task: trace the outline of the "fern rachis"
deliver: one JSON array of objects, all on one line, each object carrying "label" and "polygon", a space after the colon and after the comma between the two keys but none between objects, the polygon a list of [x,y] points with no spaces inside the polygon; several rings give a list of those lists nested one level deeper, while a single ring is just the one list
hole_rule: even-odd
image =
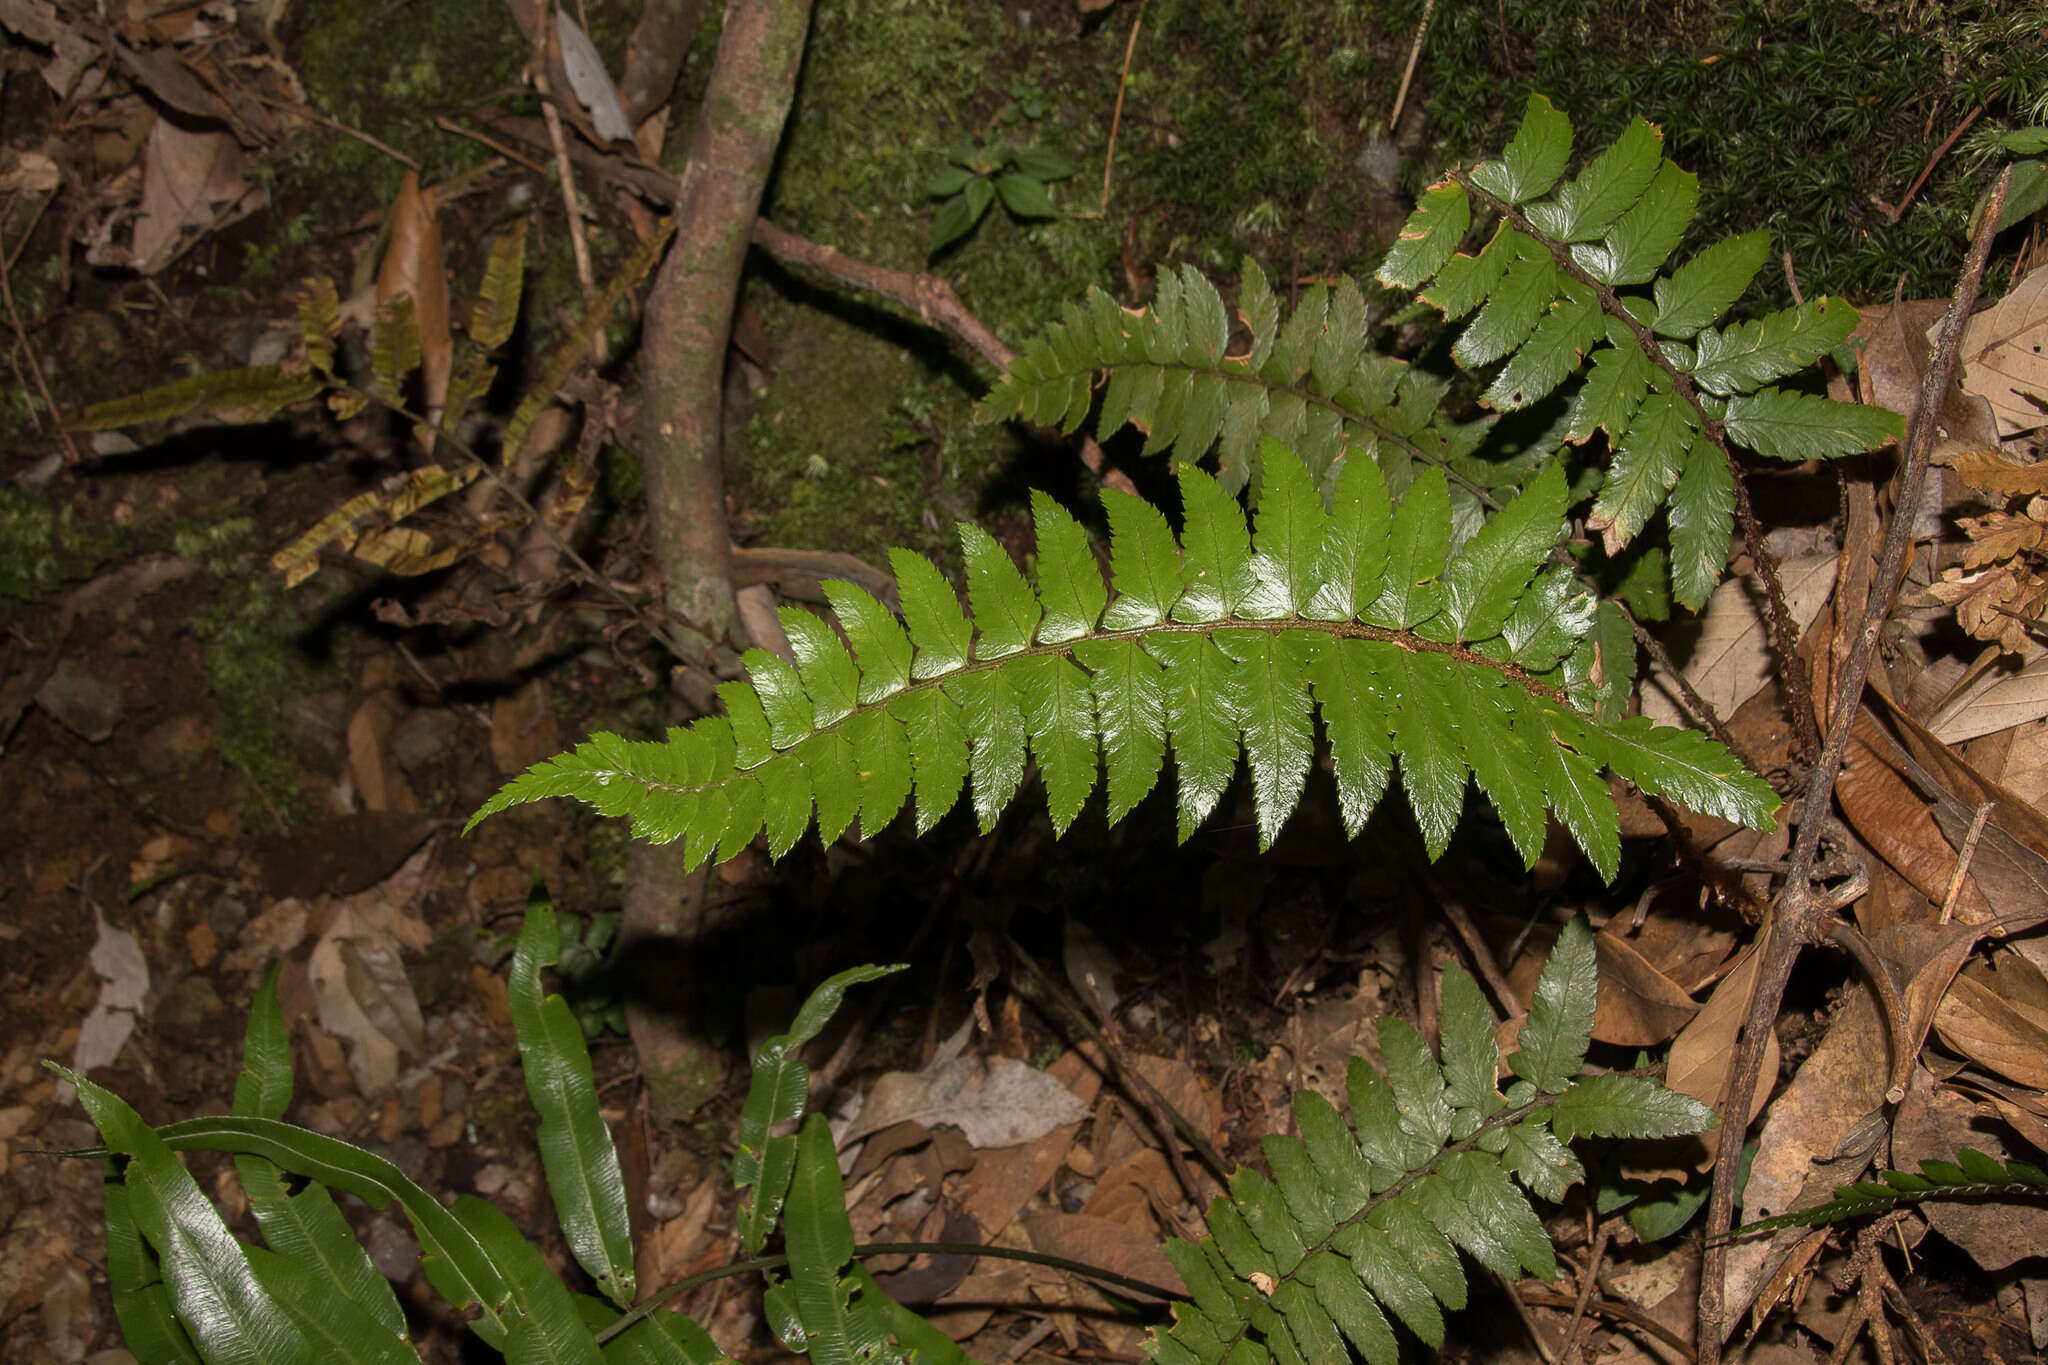
[{"label": "fern rachis", "polygon": [[920,833],[954,805],[965,782],[984,830],[1016,794],[1031,759],[1042,774],[1056,829],[1066,829],[1106,770],[1110,819],[1119,819],[1158,782],[1166,752],[1174,754],[1182,838],[1210,814],[1246,755],[1262,847],[1300,801],[1313,750],[1312,713],[1321,712],[1346,825],[1355,835],[1388,787],[1395,766],[1432,858],[1443,851],[1459,819],[1469,776],[1476,778],[1526,862],[1540,851],[1548,807],[1608,878],[1618,865],[1619,827],[1600,770],[1721,817],[1761,827],[1777,803],[1771,791],[1704,736],[1596,714],[1601,677],[1594,605],[1548,562],[1569,494],[1555,462],[1454,554],[1447,482],[1427,469],[1393,505],[1373,460],[1340,461],[1327,509],[1297,456],[1270,441],[1253,524],[1214,476],[1179,466],[1185,528],[1178,548],[1159,510],[1125,494],[1107,493],[1112,584],[1105,584],[1081,526],[1047,496],[1033,499],[1040,540],[1035,590],[986,531],[962,525],[971,616],[929,561],[897,551],[903,622],[851,584],[827,585],[852,654],[823,620],[797,608],[783,611],[797,666],[756,649],[745,656],[752,680],[720,687],[727,711],[645,744],[602,733],[510,782],[474,819],[527,800],[572,796],[660,841],[688,837],[691,863],[729,857],[763,831],[774,856],[787,852],[813,818],[828,842],[856,823],[871,838],[913,798]]}]

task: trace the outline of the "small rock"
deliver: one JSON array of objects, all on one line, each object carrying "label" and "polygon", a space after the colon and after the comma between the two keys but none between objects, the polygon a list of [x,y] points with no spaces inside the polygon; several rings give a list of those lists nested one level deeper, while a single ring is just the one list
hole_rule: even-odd
[{"label": "small rock", "polygon": [[60,662],[35,696],[36,705],[70,731],[91,743],[99,743],[108,738],[123,716],[124,704],[118,687],[90,670],[86,665],[67,657]]},{"label": "small rock", "polygon": [[191,976],[174,983],[164,994],[152,1014],[152,1022],[159,1033],[172,1034],[195,1031],[220,1014],[224,1007],[210,979],[204,976]]}]

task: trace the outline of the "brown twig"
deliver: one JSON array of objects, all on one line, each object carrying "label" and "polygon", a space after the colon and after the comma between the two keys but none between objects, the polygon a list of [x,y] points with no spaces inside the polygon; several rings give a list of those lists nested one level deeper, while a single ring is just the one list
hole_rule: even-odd
[{"label": "brown twig", "polygon": [[1017,354],[963,304],[950,282],[936,275],[895,271],[847,256],[835,247],[814,243],[759,217],[752,223],[751,241],[779,260],[809,266],[846,283],[881,296],[916,312],[921,320],[941,326],[999,369],[1007,368]]},{"label": "brown twig", "polygon": [[1387,137],[1391,140],[1405,106],[1414,71],[1417,65],[1434,7],[1435,0],[1426,0],[1389,119],[1387,127]]},{"label": "brown twig", "polygon": [[1186,1141],[1218,1181],[1227,1183],[1230,1171],[1206,1136],[1166,1100],[1148,1080],[1125,1063],[1119,1051],[1080,1006],[1018,942],[1006,937],[1013,959],[1024,968],[1041,1005],[1056,1007],[1081,1031],[1085,1038],[1101,1048],[1118,1082],[1133,1096],[1145,1093],[1157,1107],[1153,1118],[1165,1120],[1167,1126],[1161,1130],[1161,1137],[1170,1148],[1175,1134]]},{"label": "brown twig", "polygon": [[[551,7],[544,7],[541,29],[536,35],[531,69],[533,85],[541,100],[543,118],[554,153],[577,278],[586,307],[595,302],[597,289],[575,181],[573,164],[547,75],[554,25],[544,21],[552,16]],[[600,328],[593,334],[592,345],[594,359],[601,364],[603,360],[604,332]]]},{"label": "brown twig", "polygon": [[[1750,1009],[1742,1027],[1723,1114],[1747,1115],[1767,1037],[1773,1028],[1793,966],[1802,950],[1822,937],[1830,903],[1811,882],[1821,833],[1879,635],[1902,575],[1929,462],[1939,428],[1939,406],[1955,373],[1965,321],[1974,307],[2012,175],[2009,167],[1995,186],[1944,319],[1907,438],[1905,464],[1898,476],[1898,498],[1874,582],[1881,587],[1867,598],[1860,628],[1841,672],[1827,737],[1809,780],[1788,877],[1765,933]],[[1727,1250],[1722,1238],[1732,1225],[1735,1178],[1742,1142],[1725,1138],[1717,1154],[1709,1203],[1698,1319],[1699,1357],[1702,1365],[1719,1365],[1725,1315]]]},{"label": "brown twig", "polygon": [[1106,216],[1111,190],[1111,176],[1130,69],[1144,13],[1144,0],[1140,0],[1135,12],[1123,60],[1106,153],[1100,206],[1096,216]]},{"label": "brown twig", "polygon": [[1576,1303],[1558,1354],[1563,1361],[1570,1362],[1576,1358],[1576,1349],[1584,1327],[1589,1306],[1595,1294],[1600,1266],[1605,1256],[1610,1235],[1608,1224],[1603,1220],[1596,1228],[1585,1266],[1581,1273]]},{"label": "brown twig", "polygon": [[1424,884],[1465,946],[1480,974],[1495,997],[1495,1003],[1506,1019],[1522,1011],[1522,1004],[1461,900],[1449,892],[1434,878],[1424,873]]},{"label": "brown twig", "polygon": [[1935,168],[1962,135],[1984,111],[1985,106],[1980,104],[1971,110],[1941,144],[1937,147],[1896,207],[1885,207],[1889,222],[1898,223],[1918,192]]},{"label": "brown twig", "polygon": [[1938,923],[1945,925],[1950,922],[1976,849],[1988,820],[1996,805],[1996,801],[1985,801],[1976,808],[1964,841],[1958,853],[1945,894]]},{"label": "brown twig", "polygon": [[[83,462],[83,457],[60,416],[59,408],[49,387],[36,353],[21,319],[11,287],[11,269],[0,269],[0,298],[4,303],[10,326],[30,375],[45,404],[69,463],[75,466]],[[11,196],[4,211],[0,213],[0,223],[13,209],[17,198]]]},{"label": "brown twig", "polygon": [[[755,219],[751,241],[780,260],[805,265],[916,311],[921,321],[943,327],[1000,370],[1006,369],[1017,354],[961,302],[949,281],[931,274],[896,271],[853,258],[831,246],[815,243],[791,233],[763,217]],[[1084,437],[1081,449],[1082,462],[1105,485],[1135,495],[1136,487],[1122,471],[1108,465],[1099,444],[1091,437]]]},{"label": "brown twig", "polygon": [[502,156],[537,174],[545,175],[546,169],[542,164],[514,150],[500,140],[457,123],[446,114],[436,114],[435,125],[444,131],[476,141]]},{"label": "brown twig", "polygon": [[[1699,1359],[1694,1349],[1673,1331],[1641,1309],[1627,1302],[1597,1296],[1588,1301],[1588,1311],[1613,1320],[1626,1323],[1649,1335],[1678,1354],[1685,1361],[1691,1362]],[[1515,1297],[1529,1306],[1568,1309],[1575,1307],[1575,1298],[1547,1288],[1525,1285],[1516,1288]]]}]

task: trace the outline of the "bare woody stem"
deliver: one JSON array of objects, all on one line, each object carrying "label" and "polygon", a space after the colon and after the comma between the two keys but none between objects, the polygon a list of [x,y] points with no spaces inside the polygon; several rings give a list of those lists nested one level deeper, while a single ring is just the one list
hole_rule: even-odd
[{"label": "bare woody stem", "polygon": [[1955,372],[1965,321],[1973,309],[2012,175],[2009,168],[1996,183],[1947,311],[1907,437],[1905,464],[1897,477],[1897,500],[1871,594],[1840,678],[1828,733],[1807,787],[1787,879],[1776,900],[1766,930],[1750,1007],[1742,1028],[1723,1112],[1725,1131],[1716,1159],[1708,1212],[1698,1323],[1700,1365],[1719,1365],[1724,1328],[1727,1248],[1720,1239],[1732,1225],[1735,1177],[1742,1145],[1735,1116],[1748,1115],[1766,1040],[1775,1024],[1792,968],[1803,949],[1825,937],[1834,901],[1812,884],[1820,838],[1880,632],[1902,578],[1930,458],[1938,434],[1940,405]]}]

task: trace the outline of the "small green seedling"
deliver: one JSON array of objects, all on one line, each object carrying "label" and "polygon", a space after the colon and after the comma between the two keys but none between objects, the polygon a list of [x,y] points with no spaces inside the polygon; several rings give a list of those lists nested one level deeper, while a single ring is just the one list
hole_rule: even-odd
[{"label": "small green seedling", "polygon": [[[1076,168],[1057,152],[1040,146],[1019,147],[988,142],[978,146],[970,139],[963,139],[950,150],[948,163],[927,185],[927,196],[942,201],[933,220],[930,252],[935,255],[972,233],[998,198],[1012,217],[1019,219],[1047,219],[1059,216],[1047,187],[1053,182],[1075,174]],[[1020,106],[1029,117],[1028,104]]]}]

